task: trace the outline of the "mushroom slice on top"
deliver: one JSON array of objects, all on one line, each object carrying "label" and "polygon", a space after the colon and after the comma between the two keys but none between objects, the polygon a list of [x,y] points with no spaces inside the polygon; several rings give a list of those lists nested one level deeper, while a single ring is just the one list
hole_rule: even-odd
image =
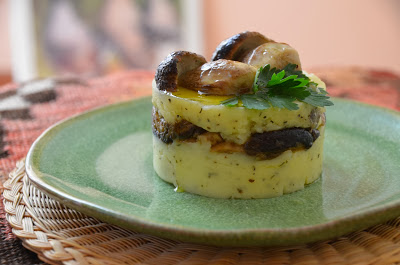
[{"label": "mushroom slice on top", "polygon": [[267,38],[263,35],[257,32],[252,32],[247,31],[240,33],[229,38],[221,42],[214,52],[212,58],[212,62],[221,59],[225,59],[239,61],[249,52],[257,47],[262,44],[270,42],[275,42],[272,40]]},{"label": "mushroom slice on top", "polygon": [[177,90],[178,82],[179,77],[183,74],[198,67],[207,62],[204,57],[195,53],[184,51],[178,51],[170,54],[160,63],[156,71],[155,77],[156,85],[159,90],[164,90],[172,92]]},{"label": "mushroom slice on top", "polygon": [[271,64],[271,68],[275,67],[278,69],[284,68],[287,64],[291,63],[297,65],[297,70],[301,70],[301,65],[299,55],[297,51],[293,48],[287,44],[283,43],[266,43],[259,46],[253,50],[248,53],[241,61],[257,68],[263,67],[267,64]]},{"label": "mushroom slice on top", "polygon": [[203,65],[180,76],[178,82],[179,86],[198,91],[203,94],[216,95],[237,95],[246,93],[251,91],[257,69],[250,65],[235,61],[221,59],[219,60],[210,62]]}]

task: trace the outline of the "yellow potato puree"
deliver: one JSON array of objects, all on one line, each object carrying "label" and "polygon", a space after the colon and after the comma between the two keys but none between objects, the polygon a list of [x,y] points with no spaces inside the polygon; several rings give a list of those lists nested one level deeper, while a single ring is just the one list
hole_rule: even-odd
[{"label": "yellow potato puree", "polygon": [[[176,139],[170,144],[165,143],[155,136],[153,138],[153,162],[155,171],[162,179],[175,185],[179,190],[216,198],[266,198],[273,197],[303,189],[305,184],[309,184],[318,179],[322,172],[322,162],[324,131],[324,123],[321,118],[317,125],[313,124],[309,116],[313,110],[322,113],[326,110],[300,102],[296,102],[299,106],[298,110],[290,110],[271,107],[265,110],[255,110],[242,107],[229,107],[219,104],[223,100],[229,98],[224,96],[210,96],[202,95],[197,92],[180,87],[177,92],[172,92],[159,91],[153,82],[153,105],[168,123],[174,123],[184,119],[210,132],[218,132],[224,140],[239,144],[245,143],[253,133],[257,133],[295,127],[304,128],[316,128],[320,131],[320,135],[309,149],[292,151],[288,150],[273,159],[261,160],[244,152],[228,153],[210,151],[211,143],[199,136],[196,141],[183,141]],[[325,88],[323,82],[313,75],[308,75],[312,81],[318,83],[320,87]]]},{"label": "yellow potato puree", "polygon": [[266,198],[273,197],[303,189],[305,184],[309,184],[318,179],[322,171],[323,131],[309,150],[292,152],[288,150],[278,157],[270,160],[257,160],[253,157],[242,153],[223,154],[223,153],[210,152],[210,143],[174,142],[168,145],[154,136],[153,147],[153,160],[155,171],[162,179],[173,184],[181,190],[214,198]]}]

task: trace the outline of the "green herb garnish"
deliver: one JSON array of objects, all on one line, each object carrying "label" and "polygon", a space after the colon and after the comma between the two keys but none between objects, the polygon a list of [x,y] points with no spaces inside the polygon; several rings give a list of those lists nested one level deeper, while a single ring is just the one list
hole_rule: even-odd
[{"label": "green herb garnish", "polygon": [[245,94],[233,97],[221,102],[221,104],[231,107],[239,105],[239,100],[242,102],[243,106],[249,109],[259,109],[257,110],[267,109],[270,107],[286,108],[290,110],[295,110],[299,109],[298,105],[294,102],[296,100],[307,103],[313,106],[320,107],[329,106],[333,105],[328,96],[326,91],[320,88],[317,88],[317,84],[313,82],[301,71],[295,70],[298,65],[292,64],[288,64],[282,69],[271,68],[269,64],[263,67],[262,67],[257,71],[253,85],[253,94]]}]

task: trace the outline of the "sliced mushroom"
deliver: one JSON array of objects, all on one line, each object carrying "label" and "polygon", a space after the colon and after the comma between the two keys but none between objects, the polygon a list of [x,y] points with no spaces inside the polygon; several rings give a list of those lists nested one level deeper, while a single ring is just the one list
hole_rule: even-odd
[{"label": "sliced mushroom", "polygon": [[275,42],[272,40],[267,38],[263,35],[257,32],[252,32],[247,31],[240,33],[229,38],[221,42],[214,52],[212,58],[212,62],[221,59],[227,59],[231,60],[240,61],[246,54],[260,45],[266,43],[271,42]]},{"label": "sliced mushroom", "polygon": [[196,138],[197,136],[202,134],[206,132],[203,128],[199,127],[188,121],[183,119],[175,123],[170,123],[166,122],[163,116],[159,113],[157,108],[153,107],[152,112],[152,128],[153,134],[165,143],[168,144],[172,143],[175,139],[184,140],[192,138]]},{"label": "sliced mushroom", "polygon": [[178,81],[179,86],[181,86],[190,89],[199,91],[204,94],[215,95],[234,95],[243,94],[251,91],[257,69],[254,67],[247,64],[235,61],[220,59],[220,60],[209,62],[193,70],[187,72],[180,77]]},{"label": "sliced mushroom", "polygon": [[257,68],[263,67],[267,64],[269,64],[273,67],[280,69],[284,68],[288,64],[290,63],[298,65],[296,69],[301,70],[301,65],[299,55],[297,51],[293,48],[287,44],[283,43],[270,42],[261,45],[257,47],[253,50],[248,53],[241,61]]},{"label": "sliced mushroom", "polygon": [[200,66],[205,63],[206,63],[206,59],[202,56],[195,53],[184,51],[178,51],[170,54],[161,62],[156,71],[155,77],[156,85],[159,90],[164,90],[172,92],[177,90],[178,80],[181,75]]},{"label": "sliced mushroom", "polygon": [[244,145],[245,152],[249,155],[275,154],[279,154],[289,149],[296,148],[302,148],[309,149],[313,145],[314,137],[318,139],[319,133],[314,132],[314,136],[310,133],[308,129],[298,128],[291,128],[274,131],[270,131],[261,133],[257,133],[253,134],[250,138]]}]

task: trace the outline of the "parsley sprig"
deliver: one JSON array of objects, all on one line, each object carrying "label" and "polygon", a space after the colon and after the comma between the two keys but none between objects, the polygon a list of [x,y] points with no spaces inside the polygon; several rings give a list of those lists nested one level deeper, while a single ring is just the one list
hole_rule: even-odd
[{"label": "parsley sprig", "polygon": [[318,107],[330,106],[334,104],[329,100],[326,90],[317,88],[317,84],[313,82],[301,71],[296,70],[297,65],[293,64],[288,64],[282,69],[271,68],[271,67],[268,63],[266,66],[262,67],[257,71],[253,85],[253,93],[240,95],[233,97],[221,102],[221,104],[232,107],[239,105],[239,100],[242,102],[243,106],[249,109],[259,109],[257,110],[267,109],[271,107],[286,108],[290,110],[297,110],[299,108],[295,101],[300,101]]}]

